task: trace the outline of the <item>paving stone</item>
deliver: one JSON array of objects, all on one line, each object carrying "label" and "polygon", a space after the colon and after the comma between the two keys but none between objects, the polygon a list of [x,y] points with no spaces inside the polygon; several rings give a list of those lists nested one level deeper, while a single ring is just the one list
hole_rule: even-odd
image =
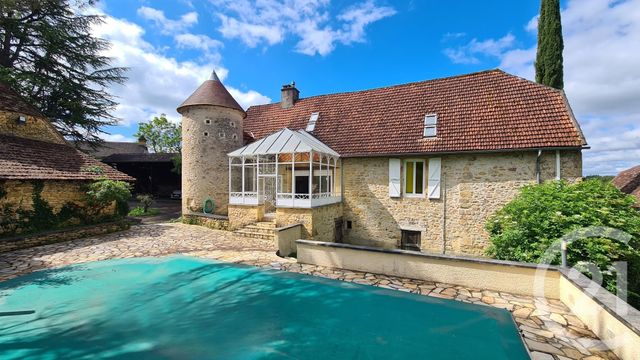
[{"label": "paving stone", "polygon": [[535,351],[531,353],[532,360],[555,360],[553,356],[549,354],[536,351]]}]

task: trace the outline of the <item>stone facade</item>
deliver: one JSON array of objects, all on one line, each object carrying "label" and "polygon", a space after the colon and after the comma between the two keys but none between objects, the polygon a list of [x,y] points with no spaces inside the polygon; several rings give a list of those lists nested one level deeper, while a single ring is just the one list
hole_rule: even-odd
[{"label": "stone facade", "polygon": [[203,105],[201,106],[190,106],[182,110],[182,131],[183,135],[182,154],[182,167],[186,170],[182,172],[182,204],[184,214],[202,212],[204,201],[209,198],[215,202],[215,214],[226,215],[229,198],[228,190],[229,182],[229,168],[226,154],[242,146],[243,142],[243,113],[237,110],[215,106]]},{"label": "stone facade", "polygon": [[228,205],[229,226],[230,230],[236,230],[247,225],[253,224],[259,221],[261,221],[264,215],[264,205],[253,206],[237,205]]},{"label": "stone facade", "polygon": [[[441,199],[399,197],[390,199],[388,189],[388,157],[343,159],[344,175],[344,220],[351,223],[351,229],[346,230],[346,241],[350,243],[396,249],[400,243],[402,229],[421,231],[421,247],[423,251],[432,252],[474,255],[482,255],[488,243],[488,235],[484,228],[487,218],[516,196],[522,186],[536,183],[536,152],[516,152],[510,153],[442,155]],[[580,151],[561,151],[561,177],[574,182],[581,177],[582,167]],[[542,181],[555,178],[555,152],[542,153],[540,164]]]},{"label": "stone facade", "polygon": [[342,216],[343,208],[342,204],[334,204],[325,206],[307,209],[295,208],[276,208],[276,225],[279,227],[287,226],[292,224],[303,223],[302,237],[305,239],[312,239],[319,241],[333,242],[335,239],[335,221]]},{"label": "stone facade", "polygon": [[[62,206],[67,203],[74,203],[82,206],[85,193],[82,188],[84,182],[70,181],[43,180],[44,186],[41,195],[44,200],[52,207],[54,212],[59,211]],[[0,205],[9,204],[16,205],[25,210],[32,210],[34,181],[20,180],[5,180],[0,184],[6,192],[6,196],[0,199]]]},{"label": "stone facade", "polygon": [[[49,142],[61,144],[65,144],[65,140],[61,136],[46,119],[38,117],[0,110],[0,134],[13,136]],[[18,124],[18,118],[23,115],[27,122],[23,124]]]}]

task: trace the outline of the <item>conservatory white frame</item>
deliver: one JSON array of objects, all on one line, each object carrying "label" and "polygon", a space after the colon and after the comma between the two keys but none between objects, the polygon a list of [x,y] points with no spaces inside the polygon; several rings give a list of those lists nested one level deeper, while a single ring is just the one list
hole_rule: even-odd
[{"label": "conservatory white frame", "polygon": [[[303,130],[293,131],[286,128],[228,154],[229,158],[229,203],[233,205],[246,205],[257,206],[265,203],[266,195],[259,186],[260,178],[275,177],[275,206],[289,208],[310,208],[342,202],[342,185],[341,162],[339,154]],[[296,179],[301,176],[308,177],[308,185],[303,185],[308,190],[303,193],[296,191]]]}]

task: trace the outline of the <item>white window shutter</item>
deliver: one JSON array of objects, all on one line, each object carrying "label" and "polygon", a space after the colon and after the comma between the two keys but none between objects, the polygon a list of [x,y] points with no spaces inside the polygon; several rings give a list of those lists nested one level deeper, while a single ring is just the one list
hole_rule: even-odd
[{"label": "white window shutter", "polygon": [[441,158],[430,158],[428,165],[428,171],[429,175],[428,180],[428,197],[431,199],[439,199],[441,196]]},{"label": "white window shutter", "polygon": [[389,197],[401,197],[401,159],[395,159],[391,158],[389,161]]}]

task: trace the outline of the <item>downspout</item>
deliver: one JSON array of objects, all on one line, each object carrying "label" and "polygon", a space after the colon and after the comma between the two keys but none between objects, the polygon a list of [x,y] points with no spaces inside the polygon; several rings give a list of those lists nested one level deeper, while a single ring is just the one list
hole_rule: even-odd
[{"label": "downspout", "polygon": [[443,172],[442,174],[441,185],[443,200],[443,206],[442,227],[442,254],[444,255],[446,252],[446,223],[447,219],[446,214],[446,196],[445,177]]},{"label": "downspout", "polygon": [[556,180],[561,180],[561,164],[560,151],[558,150],[556,150]]},{"label": "downspout", "polygon": [[541,166],[540,164],[541,160],[542,150],[538,150],[538,151],[536,159],[536,170],[535,168],[536,176],[536,180],[537,184],[541,184]]}]

